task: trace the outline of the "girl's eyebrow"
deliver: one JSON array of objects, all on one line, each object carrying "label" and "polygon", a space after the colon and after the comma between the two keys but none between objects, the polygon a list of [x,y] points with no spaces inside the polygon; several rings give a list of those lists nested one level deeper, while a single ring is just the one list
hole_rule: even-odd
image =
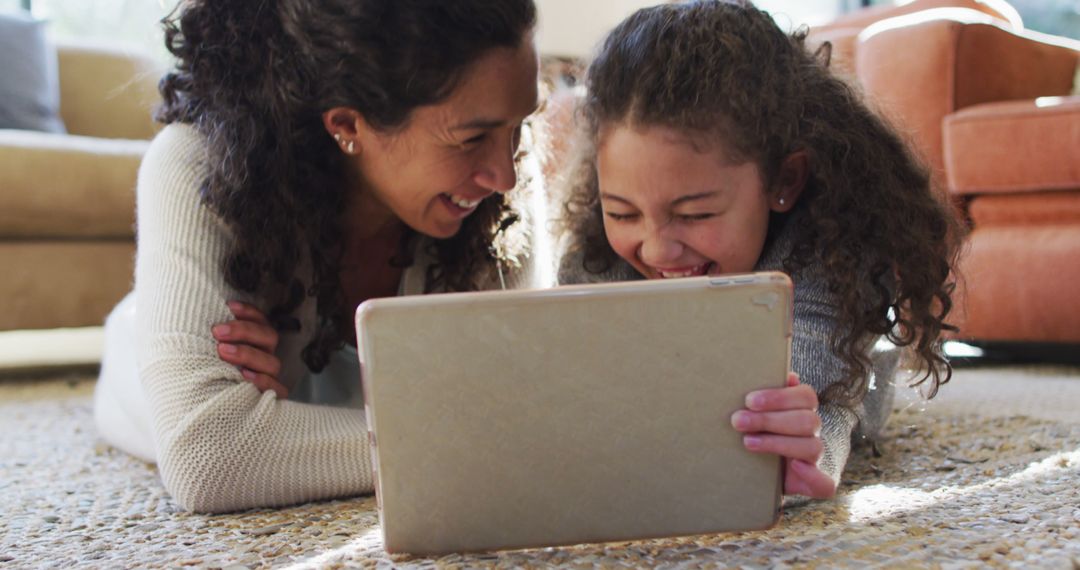
[{"label": "girl's eyebrow", "polygon": [[708,198],[716,196],[720,193],[716,191],[712,191],[710,192],[705,192],[694,194],[685,195],[678,198],[671,203],[674,205],[679,205],[684,203]]},{"label": "girl's eyebrow", "polygon": [[627,199],[614,194],[609,193],[605,192],[601,192],[599,196],[603,199],[611,200],[626,204],[632,206],[632,202]]},{"label": "girl's eyebrow", "polygon": [[[717,196],[720,193],[717,191],[711,191],[685,195],[673,200],[672,205],[678,205],[693,201],[700,200]],[[602,192],[600,195],[601,198],[620,202],[629,205],[634,205],[630,201],[617,195],[606,192]]]}]

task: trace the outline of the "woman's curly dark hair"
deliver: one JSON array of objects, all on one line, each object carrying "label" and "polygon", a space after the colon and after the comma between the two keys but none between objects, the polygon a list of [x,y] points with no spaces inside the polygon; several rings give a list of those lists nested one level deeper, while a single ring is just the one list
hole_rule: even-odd
[{"label": "woman's curly dark hair", "polygon": [[[179,61],[159,85],[164,100],[155,117],[162,123],[190,123],[206,138],[209,175],[201,191],[204,203],[227,223],[235,239],[223,262],[225,280],[237,290],[260,295],[277,329],[296,328],[290,314],[308,294],[316,296],[320,326],[302,356],[312,370],[322,370],[332,350],[343,345],[349,325],[339,278],[343,225],[340,216],[346,200],[345,159],[323,125],[321,114],[334,107],[356,108],[370,125],[391,132],[404,126],[415,108],[440,102],[454,90],[470,64],[495,47],[517,47],[535,24],[536,10],[532,0],[262,0],[188,0],[163,21],[167,48]],[[520,217],[499,193],[483,203],[453,238],[433,242],[434,265],[428,289],[473,290],[478,270],[493,265],[496,233]],[[306,285],[295,278],[302,261],[309,256],[314,281]],[[413,235],[405,236],[398,262],[408,265]]]},{"label": "woman's curly dark hair", "polygon": [[870,344],[881,334],[897,345],[911,347],[923,371],[914,384],[930,381],[929,396],[951,377],[951,368],[939,349],[942,330],[955,330],[944,321],[951,308],[954,284],[950,276],[962,231],[950,209],[933,190],[929,174],[896,133],[865,106],[853,88],[827,71],[827,62],[805,48],[805,30],[787,36],[768,15],[745,1],[702,1],[644,9],[629,17],[610,34],[587,72],[587,94],[581,110],[584,126],[566,181],[565,227],[571,251],[579,250],[585,270],[601,274],[618,260],[604,233],[595,163],[597,141],[603,127],[621,124],[668,127],[701,141],[717,141],[729,155],[759,164],[765,189],[770,189],[784,159],[800,149],[808,153],[810,174],[796,208],[807,215],[772,214],[770,238],[779,225],[791,221],[800,240],[783,267],[789,274],[811,265],[819,266],[836,304],[839,322],[830,344],[844,365],[843,377],[826,391],[823,399],[849,405],[861,399],[867,391]]}]

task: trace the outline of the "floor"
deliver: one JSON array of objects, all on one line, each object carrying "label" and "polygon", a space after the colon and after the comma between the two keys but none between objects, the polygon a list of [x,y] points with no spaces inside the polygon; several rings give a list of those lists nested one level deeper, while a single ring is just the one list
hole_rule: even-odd
[{"label": "floor", "polygon": [[921,567],[936,568],[1080,568],[1080,415],[1080,369],[1056,367],[963,368],[932,402],[920,402],[911,391],[904,391],[878,456],[868,447],[854,453],[837,498],[789,510],[777,527],[769,531],[433,558],[389,556],[383,552],[374,501],[368,497],[217,516],[195,515],[178,510],[161,486],[154,468],[111,449],[96,437],[89,408],[94,380],[84,377],[0,381],[0,535],[0,567],[39,568],[138,566],[216,568],[536,567],[541,566],[811,568]]},{"label": "floor", "polygon": [[922,402],[914,391],[904,391],[910,404],[943,413],[964,413],[1001,416],[1023,415],[1044,420],[1080,423],[1080,370],[1074,367],[1029,365],[1006,367],[969,367],[957,369],[952,380],[942,388],[938,396],[927,402]]}]

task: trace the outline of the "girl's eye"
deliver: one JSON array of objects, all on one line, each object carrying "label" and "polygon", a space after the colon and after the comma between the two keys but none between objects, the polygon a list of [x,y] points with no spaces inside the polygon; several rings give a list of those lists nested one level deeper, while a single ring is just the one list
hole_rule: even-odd
[{"label": "girl's eye", "polygon": [[629,221],[636,218],[639,215],[635,214],[626,214],[611,212],[606,212],[606,215],[611,219],[618,222],[625,221]]},{"label": "girl's eye", "polygon": [[690,222],[700,221],[708,219],[715,215],[712,213],[700,213],[698,214],[685,214],[677,215],[677,218],[681,220],[681,221]]}]

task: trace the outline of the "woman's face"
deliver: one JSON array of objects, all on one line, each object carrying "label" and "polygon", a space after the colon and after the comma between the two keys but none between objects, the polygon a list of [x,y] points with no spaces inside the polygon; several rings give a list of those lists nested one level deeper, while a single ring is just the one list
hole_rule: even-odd
[{"label": "woman's face", "polygon": [[457,233],[464,219],[476,210],[481,201],[497,193],[507,192],[516,186],[515,159],[522,121],[536,110],[538,103],[538,61],[531,32],[517,48],[496,48],[482,56],[470,66],[452,94],[444,102],[415,109],[404,129],[387,134],[370,128],[357,128],[358,144],[352,159],[360,178],[361,197],[368,218],[397,219],[420,233],[437,238],[447,238]]},{"label": "woman's face", "polygon": [[754,162],[730,163],[717,149],[699,150],[685,137],[670,129],[662,127],[637,128],[622,125],[603,130],[600,139],[597,168],[606,235],[615,252],[648,279],[669,278],[752,271],[763,249],[773,202],[764,189],[760,170]]}]

